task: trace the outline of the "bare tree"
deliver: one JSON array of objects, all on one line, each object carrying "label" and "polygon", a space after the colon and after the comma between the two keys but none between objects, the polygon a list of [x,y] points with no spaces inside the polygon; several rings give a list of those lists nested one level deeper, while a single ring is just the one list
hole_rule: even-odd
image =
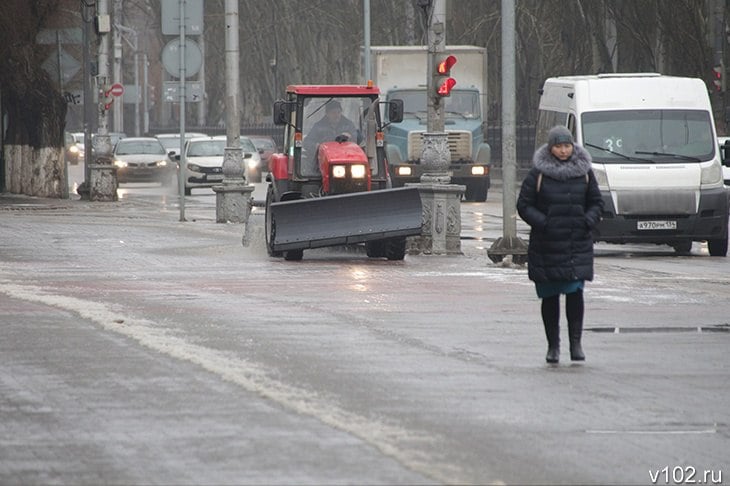
[{"label": "bare tree", "polygon": [[68,195],[63,154],[63,135],[66,104],[56,85],[42,67],[42,62],[49,52],[36,44],[36,35],[58,11],[60,0],[4,0],[0,8],[0,90],[2,94],[2,106],[8,122],[3,154],[6,189],[10,192],[49,197],[63,197]]}]

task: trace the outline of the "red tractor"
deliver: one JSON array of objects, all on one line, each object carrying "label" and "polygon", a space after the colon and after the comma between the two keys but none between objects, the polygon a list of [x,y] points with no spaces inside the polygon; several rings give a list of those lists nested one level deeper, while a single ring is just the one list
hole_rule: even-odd
[{"label": "red tractor", "polygon": [[[270,157],[266,209],[266,241],[270,256],[283,256],[288,260],[301,260],[304,249],[331,246],[365,243],[368,256],[402,260],[406,250],[406,237],[420,234],[422,214],[420,195],[416,187],[392,189],[387,168],[378,88],[369,84],[365,86],[355,85],[295,85],[287,87],[287,99],[274,102],[274,124],[285,125],[283,153],[275,153]],[[393,100],[385,105],[391,123],[399,123],[403,117],[402,100]]]}]

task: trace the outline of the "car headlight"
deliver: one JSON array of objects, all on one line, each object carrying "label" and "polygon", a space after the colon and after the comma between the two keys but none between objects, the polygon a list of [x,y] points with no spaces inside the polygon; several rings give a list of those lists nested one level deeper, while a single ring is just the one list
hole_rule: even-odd
[{"label": "car headlight", "polygon": [[345,166],[341,165],[336,165],[332,167],[332,174],[334,178],[344,178],[346,175],[346,170]]},{"label": "car headlight", "polygon": [[351,174],[352,178],[357,179],[361,179],[365,177],[366,173],[366,166],[361,164],[356,164],[351,166]]},{"label": "car headlight", "polygon": [[195,172],[202,172],[201,167],[196,164],[187,164],[188,171],[189,170]]},{"label": "car headlight", "polygon": [[722,183],[722,169],[720,164],[717,160],[713,160],[713,161],[710,165],[706,167],[702,167],[701,172],[701,184],[706,185],[711,185],[715,184]]},{"label": "car headlight", "polygon": [[70,146],[72,147],[69,147],[68,151],[73,154],[78,154],[79,152],[79,148],[75,146]]},{"label": "car headlight", "polygon": [[251,158],[246,161],[247,167],[251,170],[255,169],[258,167],[259,163],[259,161],[255,159]]},{"label": "car headlight", "polygon": [[473,166],[471,169],[471,174],[474,175],[484,175],[485,173],[485,167],[483,166]]},{"label": "car headlight", "polygon": [[398,167],[397,170],[397,175],[402,176],[410,176],[412,173],[412,169],[409,167]]},{"label": "car headlight", "polygon": [[114,161],[114,165],[119,168],[126,168],[128,164],[127,163],[127,162],[120,160],[119,161],[118,159]]},{"label": "car headlight", "polygon": [[594,164],[592,167],[595,176],[600,190],[605,191],[609,191],[609,186],[606,171],[604,166]]},{"label": "car headlight", "polygon": [[158,161],[157,164],[160,167],[166,167],[168,164],[169,163],[165,160],[160,160],[162,161]]}]

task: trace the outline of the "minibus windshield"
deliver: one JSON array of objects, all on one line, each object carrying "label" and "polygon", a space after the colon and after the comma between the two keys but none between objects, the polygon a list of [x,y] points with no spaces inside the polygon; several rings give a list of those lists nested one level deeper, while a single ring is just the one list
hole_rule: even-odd
[{"label": "minibus windshield", "polygon": [[697,162],[710,160],[716,155],[710,113],[702,110],[620,110],[583,113],[581,121],[583,144],[596,163],[678,163]]}]

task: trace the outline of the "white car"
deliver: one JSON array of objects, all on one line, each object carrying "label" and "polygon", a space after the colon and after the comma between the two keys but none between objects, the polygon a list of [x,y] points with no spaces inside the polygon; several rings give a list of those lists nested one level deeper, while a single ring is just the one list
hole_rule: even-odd
[{"label": "white car", "polygon": [[[200,137],[187,140],[185,147],[186,170],[185,185],[185,194],[189,196],[193,188],[211,187],[222,183],[224,177],[223,168],[224,153],[227,142],[227,136],[215,136],[211,137]],[[240,139],[245,169],[245,176],[247,181],[252,182],[249,174],[254,177],[257,169],[259,181],[261,176],[260,170],[261,162],[260,156],[250,140],[242,138]]]},{"label": "white car", "polygon": [[724,184],[730,187],[730,159],[725,159],[725,153],[724,146],[726,142],[730,142],[730,137],[726,136],[718,137],[718,143],[723,166],[722,167]]},{"label": "white car", "polygon": [[[154,135],[162,144],[168,152],[168,153],[172,152],[176,155],[180,150],[180,132],[174,133],[165,133]],[[194,138],[207,137],[208,135],[203,133],[195,132],[185,132],[185,139],[186,141],[190,140]]]}]

